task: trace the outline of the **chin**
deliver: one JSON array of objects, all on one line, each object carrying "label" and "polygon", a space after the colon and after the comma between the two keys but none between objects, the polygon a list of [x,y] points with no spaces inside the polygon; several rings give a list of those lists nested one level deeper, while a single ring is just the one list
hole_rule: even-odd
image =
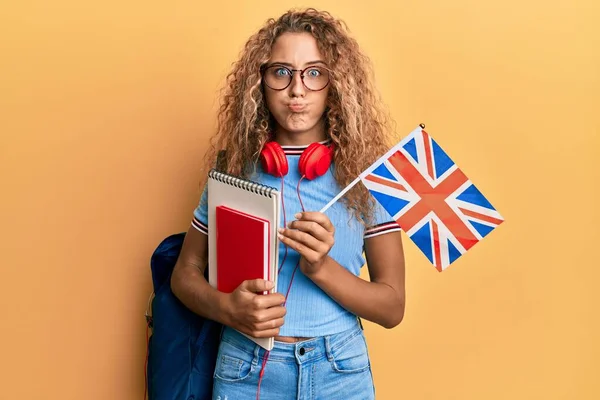
[{"label": "chin", "polygon": [[315,126],[313,125],[306,124],[300,125],[291,124],[291,125],[282,126],[287,132],[299,134],[312,130],[312,128]]},{"label": "chin", "polygon": [[302,136],[302,135],[311,133],[314,131],[313,126],[307,126],[305,127],[292,127],[284,128],[288,133],[293,135],[296,136]]},{"label": "chin", "polygon": [[293,121],[287,120],[284,124],[280,124],[282,128],[291,133],[302,133],[308,131],[314,130],[317,125],[318,125],[319,121],[308,121],[304,120],[298,121]]}]

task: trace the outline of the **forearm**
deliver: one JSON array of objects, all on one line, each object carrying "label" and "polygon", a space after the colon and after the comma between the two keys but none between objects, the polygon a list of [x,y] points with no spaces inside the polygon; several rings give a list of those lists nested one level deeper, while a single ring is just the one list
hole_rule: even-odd
[{"label": "forearm", "polygon": [[195,266],[189,265],[177,265],[172,275],[171,282],[171,289],[175,296],[188,308],[193,312],[206,318],[225,324],[229,323],[226,312],[227,294],[220,292],[211,286],[206,280],[200,269]]},{"label": "forearm", "polygon": [[344,308],[360,317],[378,324],[387,328],[392,328],[400,323],[404,315],[404,295],[386,283],[378,282],[369,282],[351,273],[330,257],[327,257],[321,267],[316,272],[309,275],[310,279]]}]

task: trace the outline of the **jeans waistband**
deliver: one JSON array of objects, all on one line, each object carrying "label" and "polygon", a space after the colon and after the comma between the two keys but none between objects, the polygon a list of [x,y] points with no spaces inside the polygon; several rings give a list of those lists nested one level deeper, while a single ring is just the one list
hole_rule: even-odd
[{"label": "jeans waistband", "polygon": [[[331,360],[331,352],[342,346],[357,335],[364,335],[361,326],[357,324],[354,328],[338,333],[330,335],[321,336],[294,343],[289,343],[276,341],[273,348],[269,354],[269,361],[275,361],[301,363],[324,358]],[[260,358],[264,356],[266,350],[245,336],[234,329],[225,327],[222,333],[221,340],[226,342],[239,349]]]}]

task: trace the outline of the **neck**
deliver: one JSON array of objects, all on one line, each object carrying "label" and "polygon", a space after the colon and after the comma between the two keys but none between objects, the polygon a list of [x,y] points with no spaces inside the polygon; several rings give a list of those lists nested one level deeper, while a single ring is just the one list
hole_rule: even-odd
[{"label": "neck", "polygon": [[288,131],[279,126],[276,127],[274,135],[274,140],[282,146],[301,146],[310,145],[311,143],[325,141],[327,138],[325,131],[325,122],[321,121],[311,129],[307,131],[300,132]]}]

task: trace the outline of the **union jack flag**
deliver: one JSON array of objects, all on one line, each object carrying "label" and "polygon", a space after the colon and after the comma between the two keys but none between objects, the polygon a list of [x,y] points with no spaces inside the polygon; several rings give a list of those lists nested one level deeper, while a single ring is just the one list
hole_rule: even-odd
[{"label": "union jack flag", "polygon": [[436,142],[419,126],[364,172],[359,177],[375,198],[380,203],[440,272],[445,269],[495,228],[503,222],[503,218],[483,195]]}]

